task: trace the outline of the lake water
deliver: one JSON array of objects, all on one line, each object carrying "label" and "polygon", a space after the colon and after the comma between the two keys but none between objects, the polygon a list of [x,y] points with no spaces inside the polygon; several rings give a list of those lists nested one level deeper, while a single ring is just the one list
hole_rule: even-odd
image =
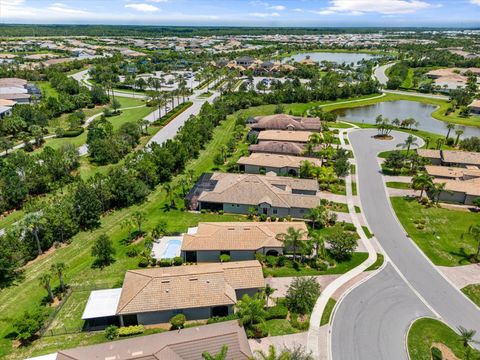
[{"label": "lake water", "polygon": [[305,59],[308,55],[314,61],[321,63],[322,61],[326,61],[335,63],[340,64],[344,63],[348,64],[352,63],[356,64],[362,60],[367,59],[372,59],[376,57],[375,55],[364,53],[353,53],[331,52],[305,52],[301,53],[295,54],[290,57],[284,59],[283,61],[287,61],[294,58],[294,61],[299,61]]},{"label": "lake water", "polygon": [[[382,115],[392,120],[398,118],[401,120],[412,117],[419,122],[418,129],[442,135],[446,135],[447,131],[445,122],[434,119],[431,114],[436,108],[435,106],[418,102],[402,100],[387,102],[381,102],[371,105],[348,109],[337,110],[338,120],[350,121],[360,123],[374,124],[377,116]],[[462,137],[480,136],[480,128],[474,127],[457,125],[457,128],[465,131]],[[454,130],[452,130],[450,136],[454,136]]]}]

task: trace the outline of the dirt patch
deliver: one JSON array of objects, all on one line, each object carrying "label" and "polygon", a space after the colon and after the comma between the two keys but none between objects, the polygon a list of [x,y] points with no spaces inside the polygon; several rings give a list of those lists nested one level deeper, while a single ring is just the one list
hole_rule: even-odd
[{"label": "dirt patch", "polygon": [[459,358],[455,356],[453,352],[445,345],[441,343],[434,343],[433,342],[432,347],[436,347],[442,352],[443,360],[460,360]]},{"label": "dirt patch", "polygon": [[42,255],[37,256],[35,259],[31,260],[24,265],[23,268],[25,268],[47,257],[54,253],[57,250],[67,245],[66,243],[61,243],[58,247],[53,246],[49,249],[43,252]]},{"label": "dirt patch", "polygon": [[393,140],[393,136],[389,135],[376,135],[372,137],[375,139],[378,140]]}]

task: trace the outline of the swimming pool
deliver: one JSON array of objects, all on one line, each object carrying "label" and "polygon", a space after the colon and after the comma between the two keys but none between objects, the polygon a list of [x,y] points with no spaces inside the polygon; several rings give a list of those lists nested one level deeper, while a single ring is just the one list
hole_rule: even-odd
[{"label": "swimming pool", "polygon": [[180,250],[182,242],[181,240],[175,239],[173,240],[168,240],[162,258],[166,259],[170,259],[180,255]]}]

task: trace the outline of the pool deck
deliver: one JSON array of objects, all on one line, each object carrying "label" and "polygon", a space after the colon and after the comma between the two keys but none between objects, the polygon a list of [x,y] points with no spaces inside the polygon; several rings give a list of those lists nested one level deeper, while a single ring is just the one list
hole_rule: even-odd
[{"label": "pool deck", "polygon": [[[164,255],[166,251],[169,241],[174,240],[176,240],[182,242],[183,240],[183,235],[179,235],[177,236],[166,236],[161,238],[154,241],[152,249],[152,255],[155,259],[159,260],[164,258]],[[179,246],[175,256],[180,256],[181,252],[181,246]]]}]

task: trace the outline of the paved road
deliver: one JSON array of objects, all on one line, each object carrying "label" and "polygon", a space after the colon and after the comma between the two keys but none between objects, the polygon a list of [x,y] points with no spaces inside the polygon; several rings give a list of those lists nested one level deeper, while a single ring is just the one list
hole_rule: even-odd
[{"label": "paved road", "polygon": [[375,68],[374,71],[374,77],[378,80],[381,85],[386,85],[388,78],[385,73],[387,69],[394,65],[395,63],[394,61],[393,63],[389,63]]},{"label": "paved road", "polygon": [[[363,211],[372,231],[379,241],[389,258],[422,300],[448,324],[454,328],[461,325],[467,328],[474,329],[480,334],[480,309],[471,302],[439,273],[433,265],[406,235],[393,212],[386,194],[376,155],[379,152],[395,148],[398,143],[403,142],[408,134],[397,132],[391,133],[396,138],[392,141],[377,141],[372,138],[377,130],[361,130],[350,133],[349,138],[355,152],[359,182],[358,187]],[[333,327],[332,340],[333,359],[347,360],[352,359],[391,359],[393,355],[397,356],[399,342],[403,342],[405,334],[405,322],[408,318],[415,319],[419,310],[417,302],[406,301],[404,306],[396,307],[397,300],[405,296],[405,285],[395,276],[391,275],[388,267],[379,274],[384,281],[380,281],[373,277],[345,299],[345,303],[339,306]],[[369,319],[368,331],[364,325],[356,323],[352,334],[352,321],[351,316],[357,312],[362,314],[358,321]],[[391,336],[374,337],[374,329],[380,329]],[[385,296],[377,296],[386,289],[390,289],[397,295]],[[383,317],[402,320],[384,323]],[[355,336],[355,342],[344,340],[350,336]],[[378,316],[379,309],[384,309],[384,316]],[[400,358],[405,359],[407,354],[403,351]],[[359,352],[359,346],[368,350]],[[387,270],[390,274],[382,274]],[[395,333],[397,338],[392,340]],[[399,340],[399,334],[403,334]]]},{"label": "paved road", "polygon": [[432,312],[424,305],[395,270],[389,263],[382,271],[354,289],[343,299],[334,315],[332,333],[332,345],[333,359],[379,360],[383,359],[394,360],[405,360],[404,336],[412,320],[421,316],[433,316]]}]

